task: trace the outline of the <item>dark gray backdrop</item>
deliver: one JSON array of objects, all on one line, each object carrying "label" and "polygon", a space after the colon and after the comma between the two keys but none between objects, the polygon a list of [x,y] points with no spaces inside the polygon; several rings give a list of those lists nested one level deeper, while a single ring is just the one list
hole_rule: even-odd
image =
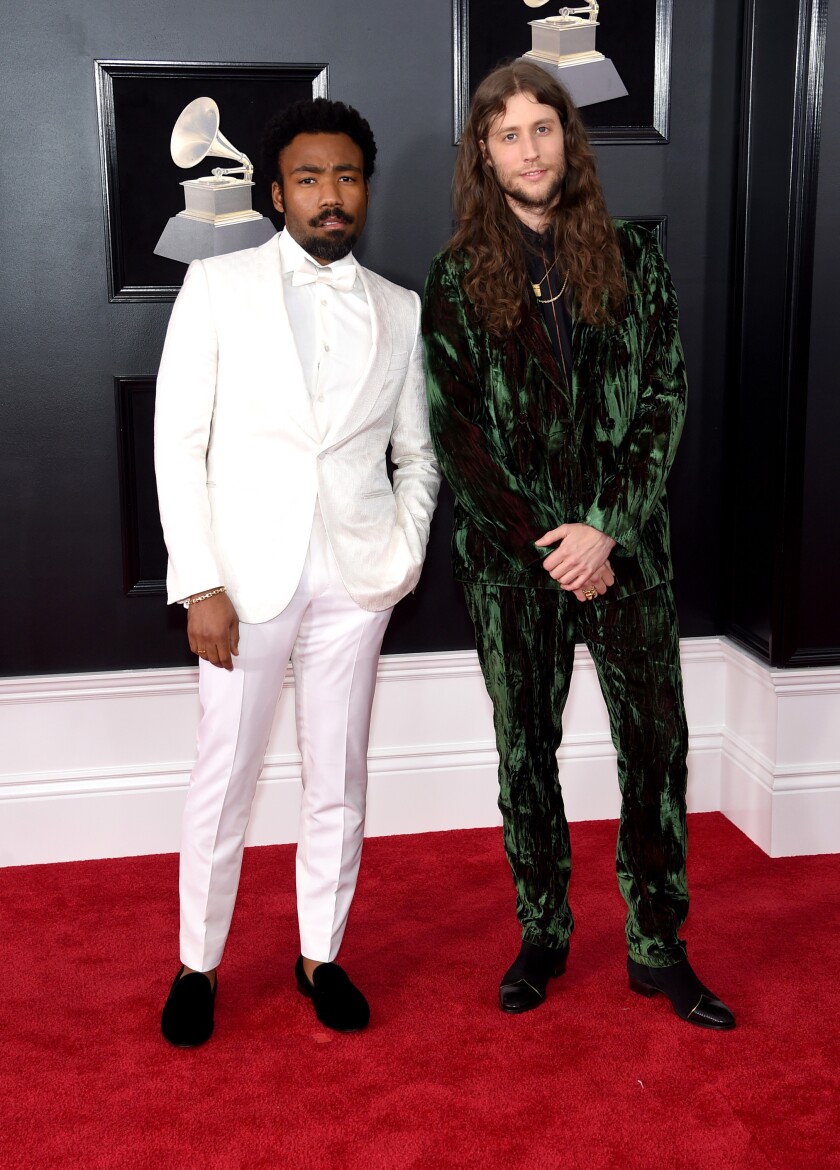
[{"label": "dark gray backdrop", "polygon": [[[94,59],[329,62],[331,96],[355,104],[374,126],[380,150],[371,215],[359,256],[385,276],[420,290],[430,258],[445,242],[450,227],[449,188],[453,162],[451,0],[407,4],[362,0],[353,7],[335,0],[249,0],[235,7],[218,0],[198,6],[186,0],[76,0],[69,14],[47,0],[4,6],[2,221],[3,259],[0,450],[3,627],[0,672],[8,675],[176,665],[190,662],[183,634],[183,612],[165,608],[162,597],[124,595],[114,378],[155,374],[170,308],[168,304],[108,304],[94,85]],[[709,635],[721,632],[722,448],[736,168],[741,5],[731,0],[694,4],[675,3],[669,145],[599,147],[601,176],[614,214],[667,217],[668,255],[680,294],[692,394],[689,421],[671,487],[677,581],[683,635]],[[434,526],[428,565],[418,594],[398,608],[385,648],[393,652],[470,647],[470,629],[448,564],[449,500],[445,495]]]}]

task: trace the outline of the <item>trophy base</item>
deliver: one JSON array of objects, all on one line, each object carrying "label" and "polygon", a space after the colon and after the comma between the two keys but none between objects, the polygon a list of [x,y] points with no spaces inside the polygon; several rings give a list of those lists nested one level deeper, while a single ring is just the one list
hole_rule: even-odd
[{"label": "trophy base", "polygon": [[221,177],[204,176],[198,179],[182,181],[181,185],[184,190],[186,215],[216,223],[223,222],[237,216],[242,218],[259,216],[251,208],[251,190],[254,185],[253,181]]},{"label": "trophy base", "polygon": [[531,51],[524,54],[523,58],[541,66],[565,87],[577,107],[582,107],[625,96],[628,92],[611,60],[603,57],[599,60],[571,61],[567,63],[549,60],[545,57]]},{"label": "trophy base", "polygon": [[266,242],[276,234],[276,229],[269,220],[255,212],[250,212],[247,218],[238,217],[225,222],[213,222],[181,212],[169,220],[154,250],[155,254],[187,264],[194,260],[256,247]]},{"label": "trophy base", "polygon": [[593,21],[569,20],[554,17],[529,22],[532,32],[532,50],[539,54],[556,58],[564,56],[571,56],[595,51],[597,22]]}]

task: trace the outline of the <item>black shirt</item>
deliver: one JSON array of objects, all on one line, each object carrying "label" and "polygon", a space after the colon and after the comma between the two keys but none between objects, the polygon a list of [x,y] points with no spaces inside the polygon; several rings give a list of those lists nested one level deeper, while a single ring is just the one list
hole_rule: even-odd
[{"label": "black shirt", "polygon": [[[572,352],[572,321],[566,304],[567,296],[558,296],[563,285],[566,273],[559,271],[559,264],[554,264],[555,254],[552,229],[539,234],[524,224],[520,224],[525,245],[526,259],[529,281],[535,284],[540,283],[539,308],[550,338],[558,364],[566,376],[567,385],[571,388]],[[554,297],[558,298],[550,303],[544,303]]]}]

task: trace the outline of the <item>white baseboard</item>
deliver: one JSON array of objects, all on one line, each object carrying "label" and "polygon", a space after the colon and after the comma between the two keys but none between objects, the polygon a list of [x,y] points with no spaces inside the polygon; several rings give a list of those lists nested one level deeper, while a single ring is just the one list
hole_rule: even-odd
[{"label": "white baseboard", "polygon": [[[175,669],[0,680],[0,866],[177,851],[180,814],[192,763],[198,710],[196,669]],[[684,640],[682,650],[690,738],[689,810],[722,811],[770,855],[840,851],[840,670],[772,672],[720,638]],[[491,709],[474,652],[389,656],[381,660],[372,727],[367,832],[371,836],[497,825],[496,764]],[[594,669],[586,650],[578,648],[559,761],[569,820],[616,818],[619,810],[614,751]],[[249,844],[281,843],[296,840],[300,779],[294,729],[292,679],[289,673],[276,718],[248,832]]]},{"label": "white baseboard", "polygon": [[727,684],[721,764],[721,811],[771,857],[840,852],[840,669],[772,670],[728,642],[721,643],[727,674]]}]

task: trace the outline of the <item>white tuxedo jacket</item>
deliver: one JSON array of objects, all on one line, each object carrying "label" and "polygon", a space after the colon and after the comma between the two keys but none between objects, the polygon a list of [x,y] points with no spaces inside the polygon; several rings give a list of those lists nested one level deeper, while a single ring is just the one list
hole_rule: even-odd
[{"label": "white tuxedo jacket", "polygon": [[[192,263],[173,308],[157,382],[155,429],[155,461],[161,517],[169,558],[167,584],[170,603],[224,584],[241,620],[251,624],[269,620],[285,608],[300,580],[317,500],[346,589],[359,606],[372,611],[390,607],[414,588],[420,574],[440,478],[429,434],[417,295],[357,265],[371,312],[372,346],[365,371],[356,386],[348,386],[344,408],[321,439],[286,311],[278,240],[276,236],[261,247]],[[395,469],[393,488],[387,475],[385,453],[390,441]]]}]

